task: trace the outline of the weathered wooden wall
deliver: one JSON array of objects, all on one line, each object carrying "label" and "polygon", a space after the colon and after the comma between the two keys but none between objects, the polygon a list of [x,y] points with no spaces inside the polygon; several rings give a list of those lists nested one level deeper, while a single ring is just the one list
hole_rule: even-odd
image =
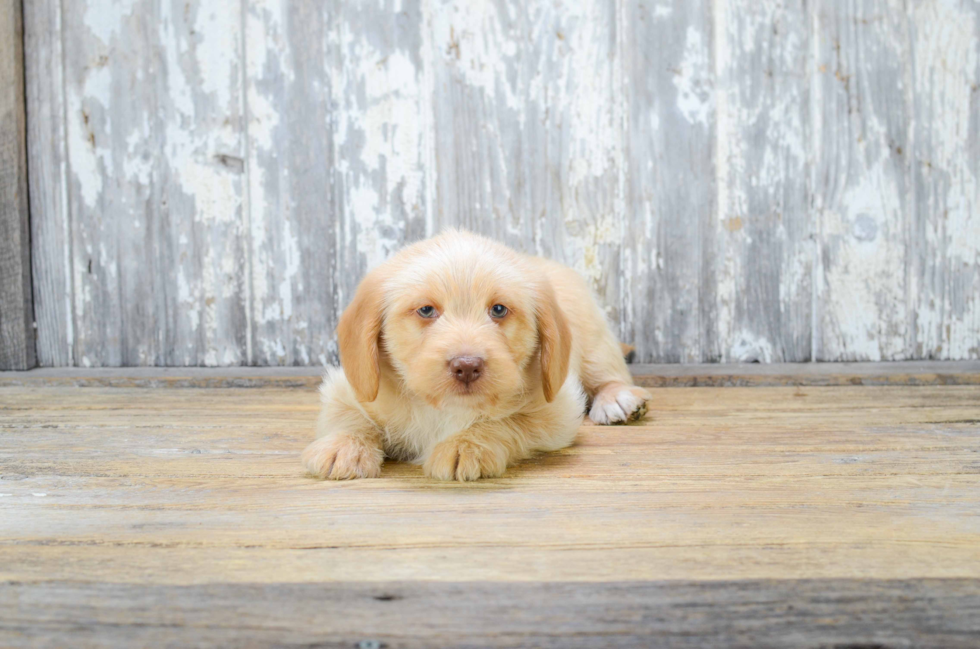
[{"label": "weathered wooden wall", "polygon": [[335,360],[335,320],[364,272],[404,243],[457,224],[574,265],[590,279],[615,326],[645,362],[963,359],[980,357],[980,6],[978,0],[502,0],[490,2],[440,0],[179,2],[167,0],[35,0],[25,4],[35,296],[41,365],[160,365],[317,364]]},{"label": "weathered wooden wall", "polygon": [[0,370],[22,370],[34,367],[36,363],[31,282],[30,240],[27,175],[25,88],[23,61],[23,24],[20,0],[0,0]]}]

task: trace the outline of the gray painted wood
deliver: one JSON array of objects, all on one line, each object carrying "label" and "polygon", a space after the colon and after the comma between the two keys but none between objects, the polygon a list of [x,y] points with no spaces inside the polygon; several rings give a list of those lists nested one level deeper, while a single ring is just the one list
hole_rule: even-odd
[{"label": "gray painted wood", "polygon": [[814,164],[812,187],[813,220],[819,233],[820,250],[815,290],[816,330],[814,338],[816,360],[896,360],[912,356],[907,347],[908,286],[907,282],[910,210],[909,126],[912,116],[907,89],[910,79],[909,24],[903,3],[896,0],[825,0],[813,6],[816,60],[811,85],[815,106],[812,135]]},{"label": "gray painted wood", "polygon": [[533,117],[535,123],[528,128],[526,114],[537,107],[529,104],[526,59],[538,58],[539,52],[531,52],[529,17],[520,2],[505,0],[478,4],[444,0],[436,0],[431,6],[429,32],[429,74],[433,88],[432,116],[436,195],[431,217],[433,230],[460,226],[515,245],[534,241],[527,194],[535,178],[526,173],[524,127],[543,132],[540,116]]},{"label": "gray painted wood", "polygon": [[[432,158],[433,128],[429,23],[423,14],[423,3],[417,0],[388,0],[370,6],[358,3],[339,2],[333,74],[336,108],[332,116],[335,164],[333,180],[336,192],[337,249],[335,315],[352,299],[361,276],[407,243],[421,239],[432,233],[431,219],[436,165]],[[333,340],[332,328],[324,333]]]},{"label": "gray painted wood", "polygon": [[0,94],[0,369],[28,369],[36,363],[31,276],[26,140],[25,91],[23,49],[23,24],[20,0],[0,0],[0,86],[3,90]]},{"label": "gray painted wood", "polygon": [[715,4],[716,128],[717,210],[701,219],[703,360],[727,362],[759,362],[806,361],[811,359],[812,268],[814,247],[811,216],[807,203],[808,94],[807,75],[808,38],[806,4],[800,0],[741,0]]},{"label": "gray painted wood", "polygon": [[491,236],[522,250],[558,259],[578,269],[591,283],[612,322],[620,321],[620,250],[625,222],[622,179],[624,174],[619,14],[616,3],[591,0],[583,2],[493,2],[474,7],[462,2],[436,2],[432,8],[432,62],[436,194],[433,218],[434,230],[457,225]]},{"label": "gray painted wood", "polygon": [[930,2],[909,4],[909,15],[913,66],[909,86],[915,111],[912,152],[914,210],[909,236],[911,264],[909,293],[912,297],[909,338],[909,355],[919,358],[976,358],[980,353],[980,177],[980,8],[976,2]]},{"label": "gray painted wood", "polygon": [[[533,229],[533,241],[517,227],[504,240],[522,250],[560,260],[579,271],[591,285],[610,322],[618,329],[623,303],[621,257],[624,228],[628,221],[625,212],[625,113],[623,65],[624,33],[622,5],[604,0],[570,0],[556,2],[514,2],[514,11],[526,26],[516,49],[523,94],[516,98],[522,108],[522,163],[504,160],[505,166],[517,165],[512,178],[513,193],[526,195],[524,211],[518,211]],[[502,119],[501,130],[507,130],[507,122]]]},{"label": "gray painted wood", "polygon": [[736,0],[672,3],[650,0],[528,1],[386,0],[381,4],[252,0],[218,14],[202,3],[38,0],[26,13],[30,152],[39,357],[43,365],[309,365],[336,361],[333,327],[364,272],[406,243],[456,225],[483,232],[520,249],[555,257],[583,271],[613,324],[643,362],[980,359],[980,92],[980,6],[971,1],[823,0],[815,3]]},{"label": "gray painted wood", "polygon": [[791,579],[781,580],[562,583],[446,582],[225,583],[181,585],[88,583],[57,581],[9,584],[0,593],[0,640],[9,647],[67,646],[330,647],[551,647],[558,648],[651,646],[705,648],[723,647],[850,648],[893,647],[975,647],[980,639],[980,583],[974,579],[883,580],[864,579]]},{"label": "gray painted wood", "polygon": [[241,50],[241,13],[202,5],[145,1],[126,3],[63,3],[63,23],[71,253],[71,272],[74,279],[75,363],[79,365],[232,365],[246,362],[244,284],[248,274],[242,213],[244,137]]},{"label": "gray painted wood", "polygon": [[389,2],[380,8],[352,3],[249,2],[245,41],[249,119],[249,213],[252,258],[251,293],[251,362],[259,364],[323,364],[337,361],[337,350],[333,332],[340,310],[351,298],[361,276],[408,241],[424,238],[429,204],[423,123],[426,101],[422,58],[425,54],[423,23],[418,2]]},{"label": "gray painted wood", "polygon": [[56,0],[37,0],[24,3],[24,47],[28,127],[29,193],[35,314],[37,326],[37,362],[43,366],[66,366],[74,364],[74,329],[70,225],[67,196],[67,155],[65,133],[64,78],[62,40],[62,3]]},{"label": "gray painted wood", "polygon": [[714,289],[702,280],[701,234],[703,225],[714,222],[716,178],[712,143],[715,131],[715,81],[711,2],[662,3],[646,1],[626,3],[625,25],[627,30],[625,70],[629,80],[627,142],[629,168],[627,202],[629,215],[623,247],[624,269],[624,338],[637,348],[637,359],[673,362],[699,362],[707,353],[701,340],[702,301],[713,301],[699,289]]},{"label": "gray painted wood", "polygon": [[263,365],[323,363],[336,321],[337,233],[331,112],[336,108],[331,83],[336,55],[327,44],[338,40],[332,26],[337,20],[335,3],[284,3],[248,2],[244,38],[246,97],[248,109],[248,203],[245,219],[248,227],[251,270],[248,280],[249,300],[249,362]]}]

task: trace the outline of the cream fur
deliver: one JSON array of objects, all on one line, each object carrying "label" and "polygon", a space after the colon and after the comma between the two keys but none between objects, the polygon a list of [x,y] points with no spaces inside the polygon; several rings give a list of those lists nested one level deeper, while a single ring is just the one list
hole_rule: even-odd
[{"label": "cream fur", "polygon": [[[576,272],[555,262],[524,255],[482,237],[453,230],[408,247],[366,276],[337,328],[343,368],[328,368],[320,391],[322,406],[316,429],[317,438],[302,454],[303,465],[315,477],[337,479],[379,476],[384,457],[420,463],[428,476],[449,481],[501,476],[508,466],[538,451],[558,450],[571,444],[582,421],[587,397],[592,403],[590,418],[597,424],[624,423],[644,416],[649,393],[634,386],[620,347],[585,282]],[[482,376],[468,387],[455,380],[447,367],[455,356],[479,356],[486,362]],[[491,318],[489,310],[493,304],[504,304],[510,312],[503,318]],[[428,319],[418,316],[417,309],[429,305],[435,307],[439,317]]]}]

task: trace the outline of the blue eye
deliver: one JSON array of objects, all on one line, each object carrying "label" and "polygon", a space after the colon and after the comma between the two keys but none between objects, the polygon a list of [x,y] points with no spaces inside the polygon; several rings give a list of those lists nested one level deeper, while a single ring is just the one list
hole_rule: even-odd
[{"label": "blue eye", "polygon": [[420,308],[416,311],[420,317],[425,318],[434,318],[437,314],[435,307],[427,305]]},{"label": "blue eye", "polygon": [[497,318],[501,318],[507,315],[508,311],[507,307],[501,304],[496,304],[491,307],[490,312],[492,317]]}]

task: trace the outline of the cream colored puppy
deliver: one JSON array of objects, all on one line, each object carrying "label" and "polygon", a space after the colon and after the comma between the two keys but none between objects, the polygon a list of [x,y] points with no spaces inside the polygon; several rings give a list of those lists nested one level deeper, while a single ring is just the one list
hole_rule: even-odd
[{"label": "cream colored puppy", "polygon": [[582,278],[573,270],[552,261],[523,255],[493,241],[465,232],[451,231],[405,248],[364,278],[337,328],[342,367],[328,370],[321,388],[322,408],[316,424],[316,439],[301,455],[308,472],[320,478],[343,479],[379,476],[384,457],[422,463],[427,476],[444,480],[471,480],[502,475],[507,466],[537,451],[552,451],[570,445],[582,421],[587,398],[591,400],[590,418],[597,424],[623,423],[643,417],[650,394],[634,386],[620,347]]}]

